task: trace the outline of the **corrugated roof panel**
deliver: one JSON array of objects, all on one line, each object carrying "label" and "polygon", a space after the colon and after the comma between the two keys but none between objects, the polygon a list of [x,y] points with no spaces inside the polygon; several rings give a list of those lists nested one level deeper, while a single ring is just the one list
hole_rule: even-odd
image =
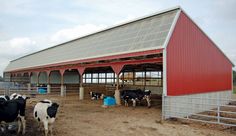
[{"label": "corrugated roof panel", "polygon": [[37,53],[23,57],[19,59],[12,61],[7,67],[4,71],[9,71],[17,69],[39,66],[69,61],[100,57],[114,55],[118,54],[135,52],[161,48],[163,45],[178,10],[178,9],[161,14],[157,15],[147,18],[109,29],[104,31],[71,41],[56,47],[47,49]]}]

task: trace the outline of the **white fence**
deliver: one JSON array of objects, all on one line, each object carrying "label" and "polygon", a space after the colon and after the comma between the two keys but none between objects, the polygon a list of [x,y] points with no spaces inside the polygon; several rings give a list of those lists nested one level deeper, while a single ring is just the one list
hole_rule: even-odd
[{"label": "white fence", "polygon": [[[196,97],[183,96],[179,97],[173,96],[163,96],[162,119],[173,118],[185,119],[202,122],[209,123],[224,125],[229,126],[236,126],[236,99],[229,99],[228,97],[224,98],[220,97],[219,93],[216,98]],[[175,97],[174,99],[172,98]]]},{"label": "white fence", "polygon": [[[38,92],[39,87],[23,87],[12,86],[10,87],[4,87],[6,88],[0,87],[0,95],[11,95],[13,93],[18,93],[28,95],[32,95],[39,94],[39,90]],[[60,94],[61,90],[61,88],[59,87],[50,87],[50,90],[53,90],[51,89],[55,90],[54,93],[58,93],[58,95]],[[49,89],[46,87],[40,87],[41,88],[45,88],[47,90]],[[66,88],[64,88],[64,91],[66,91]]]}]

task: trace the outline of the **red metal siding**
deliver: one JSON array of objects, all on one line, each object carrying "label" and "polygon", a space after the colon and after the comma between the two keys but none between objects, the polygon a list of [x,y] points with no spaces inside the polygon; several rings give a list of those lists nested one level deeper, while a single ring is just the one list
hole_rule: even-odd
[{"label": "red metal siding", "polygon": [[231,63],[214,44],[182,11],[181,13],[174,30],[169,43],[167,47],[167,95],[178,95],[198,93],[211,92],[215,91],[228,90],[232,89],[232,65]]}]

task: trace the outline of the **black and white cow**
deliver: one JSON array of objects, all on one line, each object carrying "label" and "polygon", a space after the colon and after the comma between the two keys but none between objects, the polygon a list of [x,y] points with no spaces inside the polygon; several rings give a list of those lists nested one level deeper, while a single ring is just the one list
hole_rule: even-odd
[{"label": "black and white cow", "polygon": [[[5,95],[1,95],[0,98],[0,107],[4,105],[6,101],[10,100],[9,96]],[[1,122],[0,126],[2,133],[5,129],[3,128],[7,127],[3,124],[1,123],[3,123],[1,120],[0,124]],[[1,113],[0,112],[0,114],[1,114]]]},{"label": "black and white cow", "polygon": [[25,131],[26,124],[25,115],[25,111],[27,99],[30,99],[30,97],[25,96],[27,95],[23,95],[16,93],[14,93],[10,95],[10,100],[17,100],[22,102],[21,104],[21,108],[19,112],[18,117],[19,118],[18,121],[18,133],[20,130],[22,125],[22,132],[24,135]]},{"label": "black and white cow", "polygon": [[1,95],[0,98],[0,104],[5,102],[11,99],[10,98],[10,97],[6,95]]},{"label": "black and white cow", "polygon": [[[26,124],[25,117],[25,113],[26,101],[28,98],[28,97],[17,94],[18,95],[17,98],[13,99],[13,98],[11,99],[10,100],[8,96],[1,96],[0,108],[0,120],[1,124],[6,123],[8,123],[16,121],[18,118],[18,129],[17,133],[20,133],[21,129],[21,125],[22,127],[22,134],[25,134],[25,122]],[[10,97],[11,98],[11,95]]]},{"label": "black and white cow", "polygon": [[89,92],[90,95],[92,100],[104,99],[102,98],[104,98],[104,94],[95,92],[90,91],[92,92]]},{"label": "black and white cow", "polygon": [[137,101],[141,102],[141,100],[145,100],[147,101],[147,105],[149,109],[151,106],[151,101],[150,97],[151,95],[151,91],[149,90],[142,91],[141,89],[136,89],[138,90],[125,90],[121,91],[121,97],[124,101],[125,102],[125,106],[128,106],[128,103],[130,99],[133,103],[133,107],[135,107],[137,102]]},{"label": "black and white cow", "polygon": [[55,121],[57,112],[59,105],[56,103],[54,103],[50,100],[45,99],[45,100],[39,102],[35,105],[33,114],[34,118],[38,121],[36,122],[43,123],[45,132],[45,136],[49,135],[48,134],[48,132],[50,132],[52,136],[52,130],[53,124]]}]

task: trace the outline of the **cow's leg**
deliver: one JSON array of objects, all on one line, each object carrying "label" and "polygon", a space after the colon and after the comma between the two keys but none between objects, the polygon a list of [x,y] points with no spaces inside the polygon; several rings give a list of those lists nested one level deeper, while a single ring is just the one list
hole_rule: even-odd
[{"label": "cow's leg", "polygon": [[48,124],[49,128],[49,132],[51,135],[52,136],[53,135],[52,130],[53,124]]},{"label": "cow's leg", "polygon": [[135,99],[131,99],[133,103],[133,107],[136,107],[136,100]]},{"label": "cow's leg", "polygon": [[125,107],[128,107],[128,100],[125,100]]},{"label": "cow's leg", "polygon": [[21,124],[21,118],[18,118],[18,122],[17,120],[18,124],[18,129],[17,134],[19,134],[21,130],[21,126],[22,122]]},{"label": "cow's leg", "polygon": [[5,122],[1,122],[0,126],[1,132],[3,132],[7,131],[7,124]]},{"label": "cow's leg", "polygon": [[22,128],[22,134],[25,134],[26,121],[24,116],[19,116],[21,122]]},{"label": "cow's leg", "polygon": [[5,131],[4,127],[5,126],[1,124],[0,127],[1,132],[4,132]]},{"label": "cow's leg", "polygon": [[43,121],[45,133],[45,136],[49,135],[48,134],[48,122],[47,121]]},{"label": "cow's leg", "polygon": [[151,101],[150,96],[146,96],[146,99],[148,107],[149,109],[151,106]]},{"label": "cow's leg", "polygon": [[40,128],[42,127],[40,122],[37,122],[38,126],[37,130],[38,128],[38,132],[39,131],[43,130]]}]

